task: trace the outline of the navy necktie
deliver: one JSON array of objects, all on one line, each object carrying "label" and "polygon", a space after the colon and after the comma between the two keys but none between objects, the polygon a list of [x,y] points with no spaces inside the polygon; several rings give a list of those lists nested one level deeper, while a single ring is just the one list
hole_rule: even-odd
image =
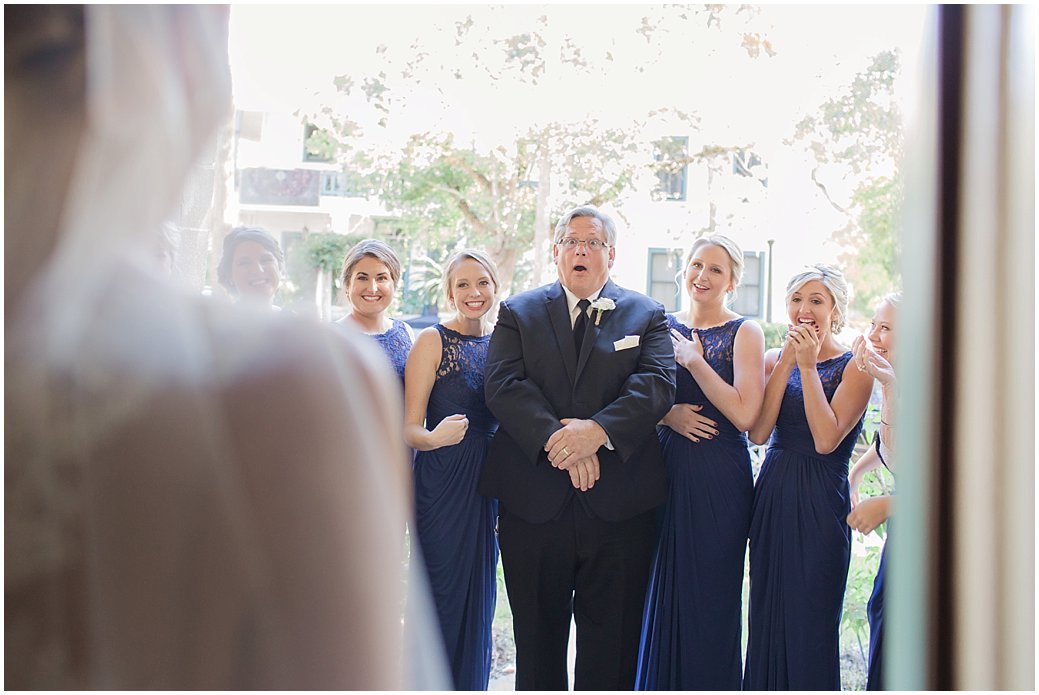
[{"label": "navy necktie", "polygon": [[577,304],[579,311],[574,324],[574,341],[577,354],[580,357],[584,334],[585,334],[588,320],[587,312],[591,302],[587,299],[581,299]]}]

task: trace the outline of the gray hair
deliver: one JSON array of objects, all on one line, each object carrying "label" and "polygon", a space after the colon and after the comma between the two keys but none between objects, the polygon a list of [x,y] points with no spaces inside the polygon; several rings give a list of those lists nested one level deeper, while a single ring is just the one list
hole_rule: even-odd
[{"label": "gray hair", "polygon": [[735,241],[721,234],[710,234],[699,238],[693,242],[689,252],[682,272],[685,273],[689,263],[701,247],[708,245],[718,246],[726,252],[730,259],[730,265],[733,282],[733,290],[730,296],[730,301],[736,297],[736,289],[741,283],[745,263],[743,251]]},{"label": "gray hair", "polygon": [[803,271],[795,275],[789,282],[786,289],[786,301],[790,300],[791,296],[808,282],[815,280],[821,282],[829,292],[833,301],[836,314],[832,328],[833,334],[841,331],[846,323],[849,298],[848,285],[842,273],[837,269],[829,265],[820,263],[808,267]]},{"label": "gray hair", "polygon": [[555,226],[553,243],[560,243],[571,221],[576,218],[583,217],[591,217],[600,221],[604,229],[607,244],[613,248],[616,244],[617,233],[616,227],[611,217],[602,212],[596,207],[592,205],[584,205],[573,208],[563,215]]}]

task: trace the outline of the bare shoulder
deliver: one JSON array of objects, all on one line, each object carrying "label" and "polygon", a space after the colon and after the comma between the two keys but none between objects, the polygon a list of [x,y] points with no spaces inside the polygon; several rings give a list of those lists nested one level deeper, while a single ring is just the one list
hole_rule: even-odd
[{"label": "bare shoulder", "polygon": [[737,330],[736,335],[736,340],[745,340],[759,344],[764,348],[764,334],[763,330],[758,322],[752,319],[744,320]]},{"label": "bare shoulder", "polygon": [[868,391],[872,391],[873,378],[869,373],[859,369],[854,359],[849,359],[845,365],[842,374],[841,383],[847,383],[856,387],[865,389]]},{"label": "bare shoulder", "polygon": [[764,363],[766,374],[770,374],[778,363],[781,352],[781,348],[771,348],[764,353]]},{"label": "bare shoulder", "polygon": [[421,354],[438,354],[442,348],[442,340],[441,335],[435,326],[429,326],[421,331],[417,336],[414,343],[411,355],[417,351]]}]

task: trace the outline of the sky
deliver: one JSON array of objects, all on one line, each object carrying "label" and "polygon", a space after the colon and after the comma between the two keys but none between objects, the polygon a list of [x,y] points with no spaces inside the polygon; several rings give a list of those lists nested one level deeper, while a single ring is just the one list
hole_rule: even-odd
[{"label": "sky", "polygon": [[[377,71],[384,64],[374,47],[420,38],[431,48],[449,49],[453,23],[470,13],[500,26],[523,26],[526,18],[549,14],[551,31],[566,31],[588,55],[611,49],[619,62],[646,59],[645,42],[632,32],[632,17],[645,13],[646,5],[407,5],[233,5],[230,44],[235,103],[239,109],[290,112],[315,108],[330,91],[332,77],[348,71]],[[723,119],[739,129],[741,119],[754,119],[756,128],[761,128],[760,108],[765,103],[775,125],[789,123],[795,111],[815,106],[865,65],[866,58],[891,45],[902,46],[907,71],[912,70],[925,16],[925,5],[765,5],[751,28],[767,34],[778,51],[775,58],[750,62],[729,36],[715,32],[718,45],[698,50],[719,58],[658,67],[633,79],[614,75],[598,86],[611,103],[607,111],[619,117],[657,94],[671,95],[680,104],[724,100],[729,106]],[[502,114],[515,121],[537,118],[548,104],[557,109],[576,86],[543,81],[536,95],[515,92],[494,94],[493,103],[480,103],[479,94],[465,93],[464,81],[450,85],[454,120],[444,123],[448,128],[484,128],[503,120]],[[433,109],[427,103],[422,107],[427,117]],[[725,60],[727,49],[735,59]],[[463,113],[456,106],[466,103]]]},{"label": "sky", "polygon": [[[454,56],[455,24],[471,14],[481,22],[511,34],[533,25],[540,14],[552,18],[543,33],[554,51],[568,39],[588,56],[612,53],[616,68],[600,78],[546,75],[535,88],[518,87],[514,81],[501,81],[505,88],[470,75],[461,80],[445,79],[412,97],[395,134],[366,123],[365,135],[401,139],[413,130],[447,130],[471,139],[481,150],[499,142],[514,142],[510,135],[538,120],[596,118],[605,124],[622,124],[662,103],[700,114],[704,142],[751,142],[767,162],[790,157],[790,148],[783,144],[800,118],[817,112],[820,105],[868,65],[869,58],[884,49],[900,47],[907,88],[900,90],[904,109],[910,113],[930,5],[761,5],[759,14],[724,15],[723,31],[692,30],[673,19],[665,28],[680,38],[668,45],[681,47],[687,35],[690,46],[678,61],[653,62],[655,48],[633,30],[650,5],[312,5],[232,5],[230,43],[234,96],[237,109],[291,113],[314,111],[326,102],[350,109],[349,102],[337,102],[331,78],[342,73],[391,71],[393,50],[377,54],[379,44],[406,48],[416,41],[430,54],[427,65],[442,60],[466,70],[467,56]],[[820,204],[815,189],[781,191],[778,180],[770,215],[792,229],[778,235],[803,239],[816,255],[834,227],[833,211]],[[768,36],[776,55],[752,60],[735,39],[743,31]],[[784,255],[777,251],[778,277],[785,277]],[[787,251],[789,264],[803,262],[802,254]],[[824,253],[834,257],[841,251],[834,246]],[[631,67],[639,64],[651,66],[641,73]]]}]

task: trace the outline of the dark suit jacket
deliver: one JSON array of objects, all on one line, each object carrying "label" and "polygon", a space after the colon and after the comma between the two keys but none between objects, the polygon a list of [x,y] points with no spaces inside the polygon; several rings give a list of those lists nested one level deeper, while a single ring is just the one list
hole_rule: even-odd
[{"label": "dark suit jacket", "polygon": [[[542,523],[555,517],[572,494],[583,495],[586,508],[605,521],[625,520],[661,504],[666,496],[666,472],[654,427],[675,402],[674,355],[662,305],[644,295],[620,288],[608,280],[600,296],[613,299],[617,308],[603,313],[598,327],[592,310],[580,356],[576,355],[565,293],[559,282],[516,295],[502,303],[486,361],[485,393],[487,405],[501,423],[490,449],[479,489],[482,494],[498,498],[508,510],[531,523]],[[607,433],[615,450],[598,449],[601,479],[586,493],[573,488],[568,472],[552,467],[543,448],[550,435],[561,427],[560,418],[595,419]],[[615,351],[613,343],[630,335],[640,336],[638,347]]]}]

